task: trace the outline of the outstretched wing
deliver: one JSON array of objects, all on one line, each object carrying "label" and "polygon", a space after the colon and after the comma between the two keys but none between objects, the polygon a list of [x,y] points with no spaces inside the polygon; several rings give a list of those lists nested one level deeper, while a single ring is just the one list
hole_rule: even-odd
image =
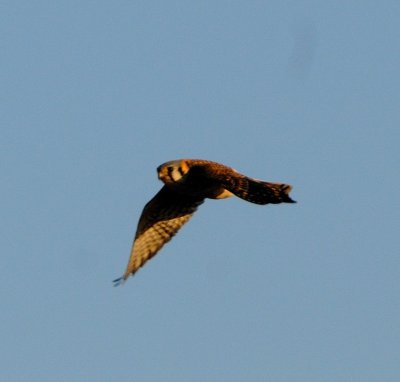
[{"label": "outstretched wing", "polygon": [[140,217],[129,260],[126,270],[123,276],[113,281],[115,286],[119,285],[132,275],[159,251],[165,243],[167,243],[190,218],[199,205],[203,203],[204,199],[196,198],[175,192],[165,185],[145,206]]},{"label": "outstretched wing", "polygon": [[237,196],[247,201],[261,205],[268,204],[291,203],[295,203],[295,201],[290,198],[289,193],[293,187],[287,184],[266,182],[254,179],[238,174],[238,176],[229,176],[222,182],[227,190],[228,190]]},{"label": "outstretched wing", "polygon": [[296,203],[290,198],[289,193],[293,187],[287,184],[267,182],[248,177],[227,166],[215,162],[200,160],[191,160],[191,172],[195,174],[203,183],[207,180],[217,182],[224,188],[238,197],[250,202],[263,205],[265,204]]}]

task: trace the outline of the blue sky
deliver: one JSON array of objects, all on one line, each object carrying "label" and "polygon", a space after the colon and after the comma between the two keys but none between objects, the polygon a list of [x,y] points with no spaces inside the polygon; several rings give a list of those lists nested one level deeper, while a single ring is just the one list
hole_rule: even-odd
[{"label": "blue sky", "polygon": [[[2,220],[1,231],[2,309],[0,359],[3,380],[10,381],[236,381],[398,381],[400,377],[399,195],[400,3],[396,1],[283,1],[277,2],[255,1],[117,1],[2,1],[0,16],[2,58],[0,62],[1,99],[0,142]],[[207,201],[170,244],[121,288],[113,288],[111,281],[122,274],[128,259],[133,234],[143,206],[161,187],[154,169],[163,162],[182,157],[211,159],[231,166],[252,177],[292,184],[296,205],[256,206],[238,199]]]}]

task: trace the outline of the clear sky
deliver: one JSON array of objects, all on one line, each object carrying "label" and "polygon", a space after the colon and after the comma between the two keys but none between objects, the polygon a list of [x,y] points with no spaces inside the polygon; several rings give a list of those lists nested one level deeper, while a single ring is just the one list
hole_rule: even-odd
[{"label": "clear sky", "polygon": [[[131,1],[3,1],[0,5],[1,58],[0,63],[1,269],[0,360],[2,381],[117,381],[272,381],[277,382],[400,381],[400,233],[399,229],[400,89],[400,1]],[[252,177],[292,184],[296,205],[256,206],[238,199],[207,201],[173,241],[122,287],[112,288],[112,280],[121,275],[127,263],[132,239],[143,205],[162,187],[155,174],[158,164],[181,157],[212,159],[229,165]]]}]

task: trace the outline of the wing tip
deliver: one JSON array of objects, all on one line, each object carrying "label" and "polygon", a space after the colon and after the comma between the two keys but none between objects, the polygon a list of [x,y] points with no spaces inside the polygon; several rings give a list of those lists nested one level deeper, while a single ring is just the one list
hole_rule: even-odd
[{"label": "wing tip", "polygon": [[126,280],[127,279],[123,276],[113,280],[112,283],[113,281],[113,286],[116,287],[124,284]]},{"label": "wing tip", "polygon": [[281,188],[282,194],[281,192],[282,201],[286,203],[297,203],[297,201],[293,200],[289,194],[291,190],[292,192],[293,187],[290,185],[286,184],[283,184],[282,183]]}]

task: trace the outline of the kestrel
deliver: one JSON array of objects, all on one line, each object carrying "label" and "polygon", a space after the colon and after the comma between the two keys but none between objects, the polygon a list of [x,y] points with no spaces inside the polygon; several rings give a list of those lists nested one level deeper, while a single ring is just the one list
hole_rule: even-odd
[{"label": "kestrel", "polygon": [[286,184],[266,182],[248,177],[227,166],[207,160],[185,159],[168,161],[157,168],[158,177],[164,184],[160,191],[146,204],[142,212],[134,239],[128,264],[123,276],[113,281],[115,286],[119,285],[132,275],[160,250],[164,244],[168,242],[191,217],[198,207],[206,198],[217,199],[227,198],[234,195],[249,202],[262,205],[266,204],[295,203],[289,196],[292,187]]}]

